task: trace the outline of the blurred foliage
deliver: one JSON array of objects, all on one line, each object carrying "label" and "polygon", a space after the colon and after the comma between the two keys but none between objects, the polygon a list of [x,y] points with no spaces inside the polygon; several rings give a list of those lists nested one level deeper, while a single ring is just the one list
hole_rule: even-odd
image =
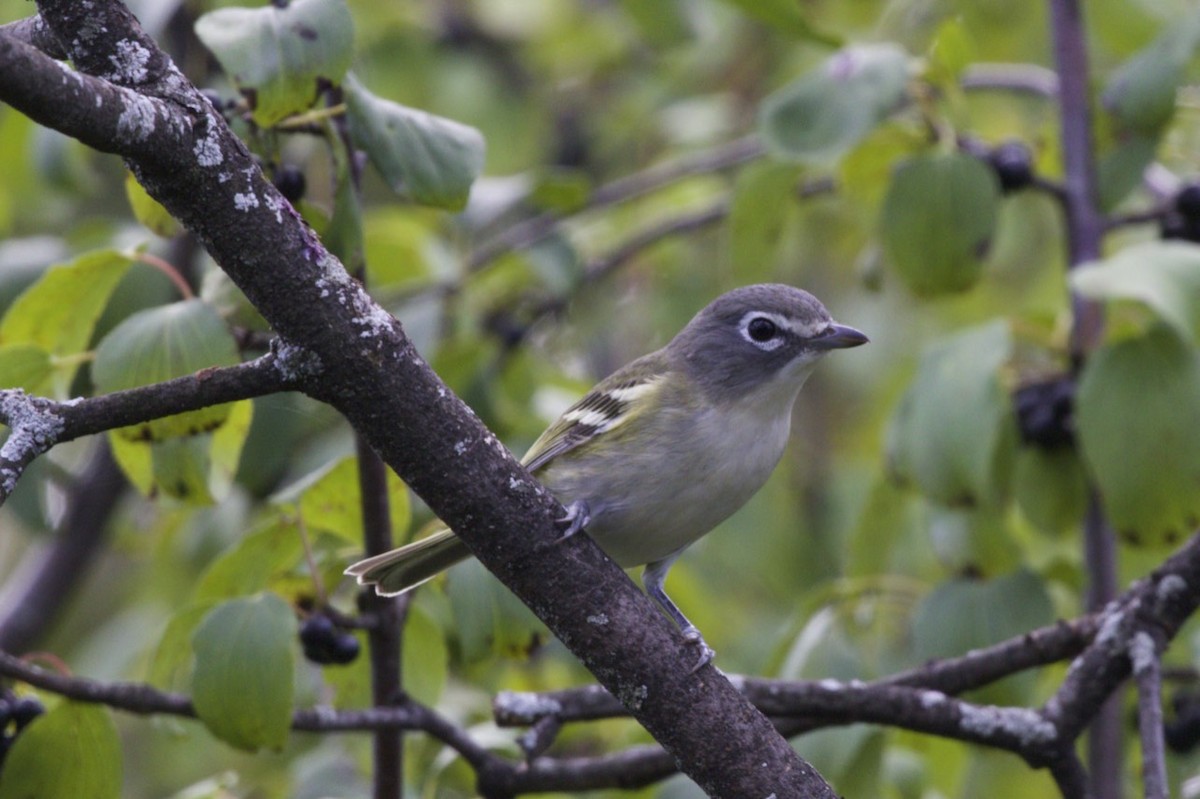
[{"label": "blurred foliage", "polygon": [[[1063,220],[1050,196],[994,174],[996,145],[1024,141],[1035,175],[1062,178],[1055,104],[1043,95],[960,85],[969,70],[990,61],[1049,65],[1044,1],[468,0],[294,0],[288,9],[223,0],[137,0],[130,7],[242,135],[302,214],[393,313],[446,381],[516,453],[600,376],[664,342],[712,297],[738,284],[780,280],[813,290],[839,319],[867,331],[871,345],[825,362],[800,396],[788,455],[759,497],[691,550],[672,571],[670,593],[716,647],[723,670],[798,678],[869,679],[987,644],[1082,610],[1079,529],[1091,479],[1124,536],[1122,580],[1145,574],[1197,520],[1200,254],[1194,243],[1152,244],[1154,220],[1110,236],[1111,257],[1065,278]],[[202,721],[144,719],[60,703],[22,735],[2,771],[0,794],[42,783],[52,765],[81,763],[55,776],[65,786],[91,768],[101,795],[205,797],[365,796],[370,777],[368,736],[288,734],[281,723],[293,706],[363,707],[370,701],[367,661],[321,666],[300,659],[294,623],[325,597],[343,613],[355,613],[355,590],[340,572],[362,550],[352,432],[333,411],[303,397],[283,394],[113,432],[120,463],[140,492],[118,506],[114,540],[44,644],[89,678],[139,680],[195,694]],[[261,329],[262,322],[215,265],[128,179],[122,165],[0,106],[0,383],[62,397],[132,386],[239,359],[231,327]],[[1195,59],[1200,19],[1184,0],[1087,3],[1103,207],[1124,213],[1162,206],[1140,179],[1153,159],[1189,180],[1200,171]],[[404,634],[404,686],[491,747],[515,755],[516,733],[491,726],[489,699],[495,690],[552,690],[589,677],[483,570],[466,566],[418,593]],[[893,797],[1056,796],[1049,778],[1010,757],[924,736],[859,726],[807,735],[797,745],[843,794]],[[1082,370],[1076,425],[1055,448],[1024,438],[1009,397],[1024,384],[1069,372],[1070,287],[1107,304],[1109,333]],[[29,472],[0,516],[0,580],[9,580],[57,519],[62,475],[77,468],[86,445],[61,446]],[[706,156],[756,131],[770,154],[734,168],[700,170],[618,203],[592,204],[596,189],[686,156]],[[436,796],[472,795],[472,771],[437,741],[411,734],[405,742],[407,789]],[[615,721],[568,728],[552,753],[604,753],[648,739],[632,722]],[[1046,669],[993,685],[971,698],[1030,706],[1047,698],[1062,670]],[[713,207],[728,202],[728,218],[642,247],[610,269],[593,271],[630,240]],[[484,262],[476,256],[520,221],[547,211],[564,217],[548,236]],[[406,541],[429,515],[394,477],[389,487],[396,538]],[[68,722],[96,732],[46,763],[33,745]],[[1200,638],[1190,629],[1167,655],[1171,665],[1194,666]],[[187,298],[149,263],[170,263],[200,298]],[[697,790],[678,778],[643,795],[694,796]],[[2,22],[31,13],[25,0],[0,0]],[[1173,756],[1173,776],[1192,776],[1200,764]],[[346,133],[367,158],[345,151]]]}]

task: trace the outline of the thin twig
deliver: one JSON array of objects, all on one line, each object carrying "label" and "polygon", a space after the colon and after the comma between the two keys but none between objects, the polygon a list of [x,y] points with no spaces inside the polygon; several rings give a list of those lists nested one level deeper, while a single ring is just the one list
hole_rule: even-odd
[{"label": "thin twig", "polygon": [[1158,648],[1152,635],[1144,630],[1135,634],[1130,644],[1130,659],[1138,696],[1138,729],[1141,740],[1144,799],[1168,799],[1169,794],[1166,770],[1163,718],[1161,703],[1161,667]]}]

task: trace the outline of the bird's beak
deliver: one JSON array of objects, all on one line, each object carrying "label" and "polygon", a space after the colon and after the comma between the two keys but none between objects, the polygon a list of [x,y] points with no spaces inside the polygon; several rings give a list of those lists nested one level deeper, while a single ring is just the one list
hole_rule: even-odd
[{"label": "bird's beak", "polygon": [[810,340],[810,346],[824,350],[856,347],[869,342],[868,337],[860,331],[850,326],[833,323],[820,334]]}]

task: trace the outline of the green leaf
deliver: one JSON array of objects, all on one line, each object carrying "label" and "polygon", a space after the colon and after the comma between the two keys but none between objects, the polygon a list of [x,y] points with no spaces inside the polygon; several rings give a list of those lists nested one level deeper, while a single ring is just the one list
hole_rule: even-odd
[{"label": "green leaf", "polygon": [[905,97],[908,78],[908,54],[894,44],[853,45],[835,54],[819,67],[764,99],[759,116],[759,127],[768,149],[778,157],[826,167],[835,162],[893,112]]},{"label": "green leaf", "polygon": [[1159,323],[1143,335],[1100,347],[1088,360],[1081,377],[1076,402],[1076,416],[1082,454],[1095,479],[1106,510],[1115,528],[1131,543],[1156,544],[1178,542],[1200,523],[1200,418],[1200,357],[1195,348],[1185,343],[1173,329]]},{"label": "green leaf", "polygon": [[242,400],[229,405],[229,412],[225,422],[211,434],[209,452],[209,469],[207,475],[207,487],[210,494],[217,499],[224,498],[232,488],[241,460],[242,450],[249,434],[254,412],[254,404],[252,400]]},{"label": "green leaf", "polygon": [[759,20],[782,32],[798,39],[815,41],[834,46],[841,44],[837,37],[821,32],[810,24],[801,9],[801,4],[790,0],[725,0],[725,2],[738,8],[746,14]]},{"label": "green leaf", "polygon": [[226,550],[203,572],[196,589],[196,601],[218,600],[256,593],[266,588],[271,578],[292,569],[303,556],[302,540],[294,523],[280,519],[262,529],[249,533],[235,546]]},{"label": "green leaf", "polygon": [[1133,301],[1149,309],[1161,320],[1172,327],[1178,336],[1193,345],[1200,343],[1200,246],[1191,243],[1174,241],[1152,241],[1124,248],[1109,258],[1086,265],[1072,272],[1070,279],[1074,289],[1087,298],[1109,301]]},{"label": "green leaf", "polygon": [[323,80],[335,85],[342,82],[353,56],[353,19],[344,0],[293,0],[285,7],[269,4],[261,8],[223,8],[202,15],[195,23],[195,31],[201,42],[213,52],[222,67],[251,102],[254,120],[260,126],[269,127],[290,115],[308,109],[316,99],[319,82]]},{"label": "green leaf", "polygon": [[186,607],[174,613],[167,623],[147,669],[147,681],[160,689],[174,691],[189,690],[191,683],[191,667],[192,655],[191,640],[195,630],[207,614],[212,610],[213,605],[210,601]]},{"label": "green leaf", "polygon": [[1011,453],[1015,437],[1015,427],[1009,395],[999,380],[999,373],[1013,347],[1007,323],[998,321],[963,332],[925,351],[917,374],[893,418],[889,444],[889,458],[893,472],[901,478],[913,482],[928,498],[947,506],[971,506],[985,504],[1003,495],[1006,459]]},{"label": "green leaf", "polygon": [[1014,499],[1024,515],[1035,527],[1047,534],[1056,535],[1077,529],[1086,509],[1088,493],[1086,474],[1078,454],[1068,447],[1049,451],[1036,447],[1021,447],[1016,457],[1014,473]]},{"label": "green leaf", "polygon": [[1162,34],[1114,72],[1104,90],[1102,97],[1103,105],[1112,113],[1121,129],[1127,132],[1153,135],[1164,129],[1174,115],[1177,90],[1184,78],[1186,69],[1200,43],[1200,14],[1193,12],[1171,23]]},{"label": "green leaf", "polygon": [[182,227],[159,202],[150,196],[131,173],[127,173],[125,179],[125,192],[135,217],[140,223],[157,235],[164,238],[170,238],[181,232]]},{"label": "green leaf", "polygon": [[453,566],[447,573],[447,589],[456,622],[454,631],[463,659],[470,664],[498,654],[510,657],[526,657],[545,640],[546,630],[534,614],[478,562],[473,559]]},{"label": "green leaf", "polygon": [[122,754],[116,727],[107,709],[99,705],[65,701],[36,719],[16,737],[0,771],[0,799],[48,799],[52,797],[87,797],[91,799],[120,799],[122,783]]},{"label": "green leaf", "polygon": [[475,128],[377,97],[351,77],[347,79],[345,95],[351,132],[357,144],[365,150],[375,168],[394,191],[419,203],[459,211],[465,206],[472,183],[483,170],[485,155],[485,139]]},{"label": "green leaf", "polygon": [[[207,367],[232,365],[240,362],[236,343],[220,317],[212,307],[197,298],[140,311],[125,319],[100,342],[92,368],[92,378],[101,391],[108,392],[150,384],[190,374]],[[179,436],[188,436],[213,430],[223,423],[230,413],[230,406],[225,404],[155,420],[121,429],[118,433],[129,440],[160,441]]]},{"label": "green leaf", "polygon": [[[50,267],[14,301],[0,322],[0,345],[23,344],[35,345],[50,356],[55,369],[53,378],[55,396],[65,397],[80,362],[68,358],[86,350],[96,325],[118,283],[132,262],[128,256],[111,250],[101,250],[85,254],[68,263]],[[56,363],[55,358],[66,359]]]},{"label": "green leaf", "polygon": [[783,165],[768,161],[753,164],[740,171],[736,179],[729,221],[730,257],[734,274],[747,277],[743,282],[753,282],[750,275],[760,275],[769,268],[777,253],[788,212],[795,208],[795,191],[802,170],[794,165]]},{"label": "green leaf", "polygon": [[[362,511],[357,459],[349,456],[325,465],[281,490],[270,499],[274,504],[298,506],[299,513],[310,530],[329,532],[354,543],[360,543],[362,539]],[[387,476],[391,520],[394,534],[398,535],[408,530],[411,512],[407,489],[401,480],[389,469]]]},{"label": "green leaf", "polygon": [[1141,185],[1146,169],[1155,159],[1160,139],[1157,135],[1128,134],[1113,148],[1104,153],[1097,166],[1098,200],[1102,210],[1110,211],[1118,206],[1130,193]]},{"label": "green leaf", "polygon": [[209,488],[211,437],[206,434],[171,438],[160,441],[134,443],[150,447],[154,485],[166,495],[190,504],[201,505],[211,504],[216,500]]},{"label": "green leaf", "polygon": [[880,220],[880,237],[886,255],[905,284],[916,294],[926,296],[966,290],[976,283],[982,271],[982,261],[994,229],[1000,195],[996,177],[979,159],[960,153],[931,153],[913,157],[896,169],[884,199]]},{"label": "green leaf", "polygon": [[192,695],[197,715],[215,736],[237,748],[252,751],[265,747],[280,749],[287,741],[293,705],[294,642],[297,634],[295,618],[290,606],[274,594],[262,593],[250,598],[237,599],[222,603],[207,614],[192,638],[195,660]]},{"label": "green leaf", "polygon": [[21,388],[31,394],[44,394],[51,390],[50,381],[53,371],[50,356],[38,345],[18,343],[12,344],[0,345],[0,388]]},{"label": "green leaf", "polygon": [[[922,600],[914,615],[912,629],[914,656],[918,662],[955,655],[994,644],[1052,622],[1055,617],[1054,608],[1042,577],[1023,569],[1002,577],[989,580],[955,579],[942,584]],[[993,684],[986,692],[987,701],[1006,704],[1025,704],[1031,680]]]}]

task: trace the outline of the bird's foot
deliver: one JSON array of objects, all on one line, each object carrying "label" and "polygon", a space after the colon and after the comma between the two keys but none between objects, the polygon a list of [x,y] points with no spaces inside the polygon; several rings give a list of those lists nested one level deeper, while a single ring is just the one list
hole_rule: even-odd
[{"label": "bird's foot", "polygon": [[691,645],[696,647],[700,653],[698,661],[694,664],[689,673],[694,674],[714,659],[715,655],[715,651],[707,644],[699,630],[694,626],[689,624],[685,627],[681,631],[686,641]]},{"label": "bird's foot", "polygon": [[569,538],[585,528],[591,520],[590,508],[587,502],[582,500],[576,500],[566,506],[566,514],[555,522],[563,531],[557,542],[561,542]]}]

